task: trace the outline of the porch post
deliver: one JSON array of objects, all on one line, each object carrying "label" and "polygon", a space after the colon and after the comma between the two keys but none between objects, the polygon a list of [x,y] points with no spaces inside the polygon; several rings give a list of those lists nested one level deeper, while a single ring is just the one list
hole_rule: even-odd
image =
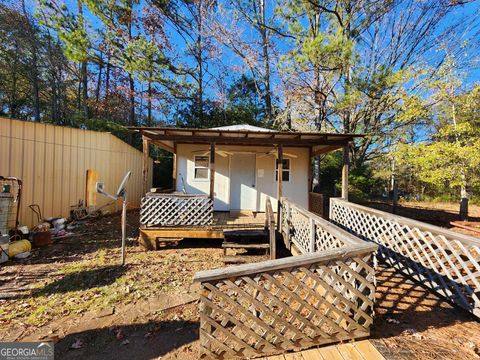
[{"label": "porch post", "polygon": [[215,143],[212,142],[210,145],[210,169],[209,167],[210,175],[210,186],[209,195],[213,203],[214,197],[214,192],[215,164]]},{"label": "porch post", "polygon": [[281,228],[281,223],[280,225],[281,215],[281,205],[282,207],[281,201],[283,189],[282,190],[283,172],[283,145],[279,144],[277,148],[277,152],[278,152],[277,156],[278,162],[277,166],[278,172],[277,170],[278,175],[277,182],[277,226],[280,231]]},{"label": "porch post", "polygon": [[177,180],[177,158],[176,154],[177,150],[177,145],[178,144],[174,143],[173,163],[172,172],[172,188],[175,190],[177,190],[177,184],[176,186]]},{"label": "porch post", "polygon": [[350,161],[349,158],[349,148],[346,144],[343,148],[343,159],[342,180],[342,189],[341,196],[343,199],[348,201],[348,178]]},{"label": "porch post", "polygon": [[150,141],[147,137],[143,136],[142,135],[143,145],[143,192],[144,196],[148,191],[149,179],[149,145]]}]

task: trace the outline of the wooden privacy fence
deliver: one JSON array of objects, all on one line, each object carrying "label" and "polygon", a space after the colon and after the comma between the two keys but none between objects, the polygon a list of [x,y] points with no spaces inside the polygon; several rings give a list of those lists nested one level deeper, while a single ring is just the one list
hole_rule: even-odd
[{"label": "wooden privacy fence", "polygon": [[348,202],[342,199],[331,199],[330,210],[330,219],[349,231],[365,239],[376,242],[380,245],[379,256],[391,266],[405,273],[455,304],[471,312],[476,316],[480,318],[480,239],[450,231],[428,224]]},{"label": "wooden privacy fence", "polygon": [[[20,225],[36,225],[36,217],[28,207],[29,204],[38,204],[42,210],[44,217],[68,217],[72,205],[76,205],[80,199],[85,201],[86,181],[86,173],[88,169],[98,171],[98,180],[104,181],[107,192],[115,193],[120,182],[128,170],[133,172],[127,187],[129,204],[138,208],[142,195],[142,153],[109,133],[91,131],[47,124],[10,119],[0,117],[0,175],[16,177],[23,181],[20,215]],[[97,206],[102,206],[110,201],[107,197],[97,196]],[[112,205],[107,209],[112,211],[121,209],[121,205]]]},{"label": "wooden privacy fence", "polygon": [[140,223],[143,227],[174,226],[204,226],[213,224],[213,201],[207,195],[199,194],[183,194],[173,193],[169,194],[161,193],[147,193],[142,199],[140,214]]},{"label": "wooden privacy fence", "polygon": [[200,298],[200,341],[203,357],[222,359],[254,357],[269,355],[345,340],[368,336],[373,314],[373,305],[375,293],[375,272],[372,266],[372,255],[378,246],[361,240],[319,217],[297,206],[286,199],[282,199],[283,221],[289,229],[290,240],[299,246],[303,254],[298,256],[195,273],[194,281],[201,283]]}]

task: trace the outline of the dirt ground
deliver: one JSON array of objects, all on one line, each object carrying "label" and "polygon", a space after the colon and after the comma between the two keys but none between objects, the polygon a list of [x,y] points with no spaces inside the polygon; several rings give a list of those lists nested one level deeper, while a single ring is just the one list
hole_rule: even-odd
[{"label": "dirt ground", "polygon": [[[480,237],[480,206],[476,205],[469,205],[469,219],[465,222],[461,222],[458,215],[459,209],[459,204],[451,203],[428,202],[406,201],[402,201],[397,205],[396,214],[443,227],[469,235]],[[390,202],[373,201],[365,204],[383,211],[393,212],[393,208]],[[474,232],[451,223],[463,224],[478,230]]]},{"label": "dirt ground", "polygon": [[[76,236],[44,248],[35,250],[29,258],[0,265],[0,341],[55,340],[56,357],[60,359],[197,359],[199,319],[197,297],[192,281],[195,271],[223,267],[221,243],[217,240],[183,240],[179,245],[148,252],[135,244],[138,233],[138,212],[129,212],[127,267],[120,267],[120,228],[118,215],[109,216],[83,223],[75,230]],[[466,312],[452,307],[393,271],[380,266],[377,275],[377,291],[376,316],[372,330],[373,342],[387,359],[480,359],[480,322]]]}]

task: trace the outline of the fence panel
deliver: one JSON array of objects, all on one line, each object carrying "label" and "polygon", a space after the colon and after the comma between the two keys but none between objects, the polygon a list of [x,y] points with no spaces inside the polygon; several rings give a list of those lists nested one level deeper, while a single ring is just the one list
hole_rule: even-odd
[{"label": "fence panel", "polygon": [[368,336],[373,314],[373,304],[375,293],[374,270],[369,264],[375,245],[364,245],[299,256],[196,273],[194,280],[201,283],[200,300],[200,332],[201,356],[219,359],[244,358],[263,356],[361,337]]},{"label": "fence panel", "polygon": [[330,220],[364,239],[376,242],[380,245],[379,256],[390,265],[412,277],[425,286],[459,306],[471,312],[476,316],[480,318],[480,239],[454,232],[435,226],[352,203],[339,199],[331,199],[330,210]]}]

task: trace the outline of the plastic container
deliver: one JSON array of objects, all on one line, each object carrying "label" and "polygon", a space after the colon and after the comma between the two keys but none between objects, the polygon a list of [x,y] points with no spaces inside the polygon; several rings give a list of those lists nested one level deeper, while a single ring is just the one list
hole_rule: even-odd
[{"label": "plastic container", "polygon": [[8,234],[9,228],[9,220],[12,213],[12,205],[14,201],[14,197],[12,194],[8,193],[0,193],[0,233],[4,235]]},{"label": "plastic container", "polygon": [[18,240],[20,241],[15,241],[10,243],[8,250],[9,257],[14,257],[19,254],[27,252],[30,252],[32,247],[30,242],[27,240]]},{"label": "plastic container", "polygon": [[8,261],[9,257],[8,255],[9,247],[9,236],[7,235],[0,235],[0,263],[2,263]]}]

